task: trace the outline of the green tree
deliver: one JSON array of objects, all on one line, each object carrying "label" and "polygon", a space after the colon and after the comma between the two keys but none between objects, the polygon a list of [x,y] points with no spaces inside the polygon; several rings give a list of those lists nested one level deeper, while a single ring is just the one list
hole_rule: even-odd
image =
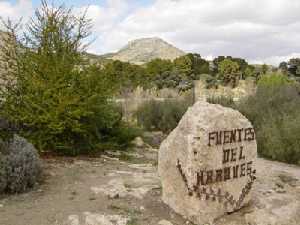
[{"label": "green tree", "polygon": [[204,59],[198,54],[194,53],[190,53],[186,55],[190,60],[192,63],[191,70],[192,68],[192,74],[194,74],[193,80],[194,79],[199,79],[199,76],[202,74],[208,74],[209,72],[209,62],[208,62]]},{"label": "green tree", "polygon": [[225,58],[224,56],[218,56],[217,58],[213,59],[213,61],[212,74],[216,76],[218,74],[219,70],[219,64],[226,59]]},{"label": "green tree", "polygon": [[[13,123],[18,125],[20,129],[19,133],[27,138],[41,150],[48,150],[67,151],[74,154],[80,151],[87,151],[97,148],[101,141],[107,141],[120,126],[121,116],[109,100],[113,92],[111,80],[99,73],[95,67],[83,66],[85,63],[82,54],[87,46],[82,43],[90,34],[91,25],[85,14],[77,16],[69,8],[50,6],[43,0],[41,8],[37,9],[34,16],[26,26],[25,36],[18,39],[22,48],[15,46],[14,56],[15,66],[10,68],[13,81],[1,91],[1,116]],[[14,33],[14,29],[10,29],[13,37],[19,36]]]},{"label": "green tree", "polygon": [[288,71],[288,63],[286,62],[281,62],[279,65],[279,69],[280,69],[282,73],[286,74]]},{"label": "green tree", "polygon": [[296,77],[300,77],[300,58],[294,58],[290,59],[288,63],[289,67],[288,70],[290,74],[291,75]]},{"label": "green tree", "polygon": [[261,68],[261,72],[262,74],[266,74],[267,73],[269,68],[268,65],[264,64],[263,64]]},{"label": "green tree", "polygon": [[153,60],[152,60],[145,65],[146,71],[149,76],[153,78],[155,76],[160,75],[165,72],[167,71],[171,71],[173,67],[173,63],[169,60],[159,59],[155,59]]},{"label": "green tree", "polygon": [[248,65],[244,72],[244,78],[253,77],[255,77],[255,67],[251,65]]},{"label": "green tree", "polygon": [[[228,59],[232,61],[237,63],[239,67],[239,71],[241,72],[241,78],[243,78],[243,79],[248,76],[244,73],[246,73],[246,69],[249,67],[247,66],[249,66],[246,60],[241,58],[234,58],[231,56],[225,56],[227,57],[221,56],[219,56],[213,60],[213,74],[216,74],[220,72],[220,68],[219,67],[220,63],[226,59]],[[249,71],[249,70],[247,71],[248,73]]]},{"label": "green tree", "polygon": [[231,85],[229,86],[235,87],[241,75],[239,70],[239,66],[237,62],[233,62],[233,61],[229,59],[226,59],[222,61],[219,66],[219,76],[220,80],[222,80],[225,85]]},{"label": "green tree", "polygon": [[179,57],[174,60],[174,65],[179,71],[183,76],[187,77],[187,78],[191,76],[193,72],[192,68],[193,64],[191,57],[185,55],[180,57]]},{"label": "green tree", "polygon": [[142,67],[138,65],[134,65],[126,62],[122,62],[118,60],[116,60],[106,64],[103,68],[101,66],[99,69],[99,74],[103,74],[107,77],[113,81],[111,88],[118,91],[120,94],[124,94],[129,92],[131,91],[138,86],[148,87],[152,78],[146,75],[145,69]]},{"label": "green tree", "polygon": [[231,60],[238,63],[239,67],[239,69],[243,74],[248,67],[248,64],[246,60],[241,58],[232,58]]}]

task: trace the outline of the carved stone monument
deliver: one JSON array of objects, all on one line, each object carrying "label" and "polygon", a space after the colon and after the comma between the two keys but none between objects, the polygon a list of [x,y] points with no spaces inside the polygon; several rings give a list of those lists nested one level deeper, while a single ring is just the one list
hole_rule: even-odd
[{"label": "carved stone monument", "polygon": [[254,129],[249,121],[242,114],[235,110],[206,102],[198,102],[191,109],[190,107],[177,126],[163,142],[160,147],[158,168],[162,183],[163,201],[177,212],[197,224],[212,223],[218,217],[223,215],[228,212],[236,211],[249,202],[251,198],[251,191],[255,177],[256,172],[255,167],[255,162],[257,155],[257,148]]}]

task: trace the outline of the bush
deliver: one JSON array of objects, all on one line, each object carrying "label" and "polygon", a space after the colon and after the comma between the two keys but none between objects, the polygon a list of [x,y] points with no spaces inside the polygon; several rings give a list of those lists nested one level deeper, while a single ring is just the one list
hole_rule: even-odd
[{"label": "bush", "polygon": [[237,109],[245,115],[253,124],[256,131],[256,135],[258,144],[258,151],[261,156],[275,160],[289,163],[300,164],[300,106],[300,88],[295,84],[276,85],[265,85],[265,83],[259,85],[256,94],[242,101],[237,105]]},{"label": "bush", "polygon": [[124,124],[126,123],[121,123],[119,126],[109,130],[108,132],[109,136],[108,134],[99,145],[98,147],[99,149],[108,150],[106,149],[115,150],[124,150],[130,148],[135,137],[143,135],[141,129],[132,125]]},{"label": "bush", "polygon": [[[90,33],[90,24],[85,14],[77,16],[69,9],[62,7],[49,7],[44,0],[41,8],[36,11],[35,16],[26,27],[24,41],[22,37],[18,38],[16,31],[8,23],[7,28],[13,38],[20,42],[24,48],[20,52],[18,45],[11,51],[6,51],[6,57],[16,63],[4,71],[11,71],[7,75],[13,82],[7,82],[5,88],[0,92],[1,108],[1,116],[19,128],[18,133],[29,140],[41,151],[47,150],[68,154],[88,153],[96,149],[106,141],[113,139],[121,140],[127,142],[130,137],[119,131],[125,127],[122,121],[122,116],[110,99],[116,91],[115,81],[99,67],[86,65],[83,55],[85,50],[83,42]],[[123,147],[128,143],[122,143]]]},{"label": "bush", "polygon": [[215,79],[217,78],[213,76],[208,74],[201,74],[200,76],[200,80],[204,81],[206,84],[206,89],[217,89],[219,84],[217,83],[219,83],[217,79]]},{"label": "bush", "polygon": [[286,75],[279,73],[271,73],[269,74],[264,75],[259,79],[258,84],[261,88],[262,87],[276,88],[289,83],[292,82]]},{"label": "bush", "polygon": [[6,192],[7,193],[18,193],[26,191],[28,188],[32,188],[39,180],[41,176],[41,166],[38,154],[36,150],[32,144],[28,143],[25,139],[15,135],[13,138],[7,141],[1,141],[0,154],[0,193]]},{"label": "bush", "polygon": [[208,102],[215,104],[219,104],[226,107],[230,107],[238,110],[248,118],[252,123],[255,129],[258,146],[258,153],[262,156],[274,160],[296,164],[300,164],[300,106],[300,87],[296,84],[292,82],[286,77],[280,74],[270,74],[262,77],[258,84],[257,91],[255,95],[243,99],[238,103],[234,103],[232,99],[227,97],[213,97],[208,99]]},{"label": "bush", "polygon": [[232,86],[233,88],[237,86],[238,81],[241,76],[241,72],[239,66],[239,65],[237,62],[233,61],[230,59],[227,58],[220,62],[219,69],[219,79],[222,80],[223,84]]},{"label": "bush", "polygon": [[179,100],[171,100],[167,99],[169,100],[159,101],[151,100],[143,104],[137,111],[137,117],[138,125],[142,126],[145,129],[149,131],[162,131],[168,133],[174,129],[190,105],[192,104],[191,101]]}]

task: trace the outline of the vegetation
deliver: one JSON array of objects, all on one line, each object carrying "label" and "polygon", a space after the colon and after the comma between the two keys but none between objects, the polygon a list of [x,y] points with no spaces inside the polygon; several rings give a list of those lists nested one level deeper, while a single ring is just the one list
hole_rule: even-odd
[{"label": "vegetation", "polygon": [[94,68],[98,74],[109,79],[110,85],[110,89],[114,90],[114,94],[115,93],[123,94],[131,91],[138,86],[141,86],[147,88],[148,82],[147,77],[144,76],[145,72],[144,68],[140,67],[140,66],[116,60],[117,61],[112,61],[108,63],[103,67],[105,68],[97,67],[95,66]]},{"label": "vegetation", "polygon": [[234,108],[235,104],[232,98],[231,97],[223,96],[220,96],[216,97],[210,97],[207,99],[207,103],[208,102],[212,104],[218,104],[223,106],[228,107]]},{"label": "vegetation", "polygon": [[202,59],[199,54],[194,54],[190,53],[175,59],[173,63],[169,60],[156,59],[151,61],[145,65],[145,73],[148,78],[149,83],[156,87],[160,89],[163,88],[176,88],[180,91],[184,91],[189,89],[193,87],[193,80],[196,80],[200,78],[201,74],[209,73],[209,64],[206,60]]},{"label": "vegetation", "polygon": [[113,105],[110,99],[118,87],[111,78],[111,74],[101,72],[94,66],[85,65],[83,54],[85,47],[83,40],[90,35],[90,22],[85,15],[75,16],[72,10],[62,7],[50,7],[44,1],[42,7],[36,10],[35,15],[26,27],[25,36],[21,38],[17,35],[16,28],[7,23],[7,28],[12,39],[16,40],[19,45],[6,45],[5,57],[15,63],[7,64],[7,70],[5,87],[1,91],[1,116],[11,123],[16,124],[19,129],[18,133],[27,138],[40,150],[53,150],[66,153],[76,154],[80,152],[87,152],[99,148],[104,143],[120,139],[123,145],[130,141],[131,137],[123,132],[124,125],[122,121],[122,116],[118,109]]},{"label": "vegetation", "polygon": [[267,73],[269,68],[268,69],[268,65],[264,64],[263,63],[262,67],[261,71],[262,69],[262,74],[266,74]]},{"label": "vegetation", "polygon": [[221,56],[219,56],[213,60],[213,67],[212,72],[215,76],[219,74],[220,70],[220,65],[225,59],[228,60],[229,60],[238,64],[238,69],[242,76],[243,78],[245,73],[245,72],[249,65],[248,64],[245,59],[239,58],[234,58],[230,56],[225,56],[227,57]]},{"label": "vegetation", "polygon": [[282,62],[279,64],[279,68],[281,71],[282,72],[287,75],[291,78],[299,82],[300,82],[300,58],[293,58],[286,62]]},{"label": "vegetation", "polygon": [[225,85],[229,85],[232,87],[236,87],[239,79],[241,76],[241,74],[239,72],[239,67],[238,63],[233,61],[229,59],[226,59],[219,63],[219,77]]},{"label": "vegetation", "polygon": [[0,194],[4,193],[18,193],[23,192],[32,187],[40,180],[41,176],[41,166],[38,154],[35,148],[24,139],[16,135],[8,141],[1,141],[0,144]]},{"label": "vegetation", "polygon": [[290,79],[285,75],[281,73],[270,73],[263,76],[262,76],[260,80],[258,82],[258,86],[261,88],[276,88],[285,85],[289,83],[292,83],[292,80]]},{"label": "vegetation", "polygon": [[176,100],[168,99],[170,100],[160,101],[151,100],[143,104],[137,111],[137,118],[138,124],[146,130],[153,131],[163,131],[164,133],[168,133],[174,129],[188,108],[193,102],[186,100]]},{"label": "vegetation", "polygon": [[292,81],[282,74],[274,73],[276,74],[268,74],[260,79],[258,83],[258,88],[256,94],[243,99],[237,103],[233,103],[232,99],[224,97],[215,99],[210,99],[210,102],[220,104],[227,107],[235,108],[245,115],[252,123],[256,131],[256,134],[258,146],[258,151],[261,156],[271,159],[289,163],[300,164],[300,143],[299,139],[300,131],[300,110],[299,106],[300,102],[300,85]]},{"label": "vegetation", "polygon": [[[259,85],[256,95],[250,97],[238,105],[238,109],[251,120],[256,130],[259,153],[263,156],[272,159],[290,163],[300,163],[300,144],[299,140],[300,130],[300,111],[299,107],[300,101],[299,86],[292,84],[285,84],[278,86],[277,84],[272,86],[266,85]],[[269,82],[273,84],[273,80]]]},{"label": "vegetation", "polygon": [[[261,66],[249,65],[244,59],[227,56],[219,56],[210,63],[197,54],[191,52],[172,61],[160,59],[155,59],[141,66],[119,61],[107,60],[101,65],[94,64],[90,65],[87,58],[93,58],[94,62],[97,57],[86,53],[86,38],[90,36],[91,24],[85,14],[75,15],[72,10],[64,7],[55,7],[49,6],[43,0],[42,7],[36,10],[35,15],[25,27],[25,35],[19,35],[18,26],[14,26],[9,20],[6,24],[5,44],[1,49],[4,55],[0,64],[3,84],[0,90],[0,102],[1,106],[0,117],[9,124],[8,128],[0,132],[2,141],[8,137],[12,138],[14,132],[29,139],[40,151],[47,150],[73,154],[84,153],[108,147],[126,148],[134,137],[138,134],[138,130],[131,128],[122,121],[122,114],[112,100],[115,96],[127,94],[137,87],[175,88],[179,91],[185,91],[192,88],[194,80],[205,80],[208,88],[217,88],[219,84],[236,87],[240,79],[255,78],[258,86],[257,93],[237,104],[231,99],[224,97],[208,99],[212,102],[236,108],[249,118],[255,126],[260,154],[266,157],[292,163],[300,162],[299,151],[300,120],[299,103],[299,84],[295,81],[300,81],[300,59],[296,58],[280,63],[278,72],[270,74],[271,67],[265,64]],[[166,133],[170,132],[177,124],[191,102],[184,100],[168,100],[164,101],[149,101],[139,108],[137,112],[138,124],[147,130],[160,130]]]}]

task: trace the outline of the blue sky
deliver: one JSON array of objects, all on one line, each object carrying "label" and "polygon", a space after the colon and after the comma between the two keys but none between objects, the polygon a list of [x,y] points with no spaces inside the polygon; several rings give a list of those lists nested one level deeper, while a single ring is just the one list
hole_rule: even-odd
[{"label": "blue sky", "polygon": [[[53,0],[58,4],[64,3],[75,8],[77,13],[89,6],[88,16],[93,22],[93,37],[97,38],[88,50],[93,53],[101,54],[116,51],[132,40],[145,37],[159,37],[187,52],[196,52],[208,59],[221,55],[230,55],[236,57],[242,57],[253,63],[267,63],[277,65],[282,61],[295,57],[300,57],[300,0],[64,0]],[[34,9],[41,3],[37,0],[0,0],[0,16],[16,19],[22,16],[25,20],[33,14]]]}]

